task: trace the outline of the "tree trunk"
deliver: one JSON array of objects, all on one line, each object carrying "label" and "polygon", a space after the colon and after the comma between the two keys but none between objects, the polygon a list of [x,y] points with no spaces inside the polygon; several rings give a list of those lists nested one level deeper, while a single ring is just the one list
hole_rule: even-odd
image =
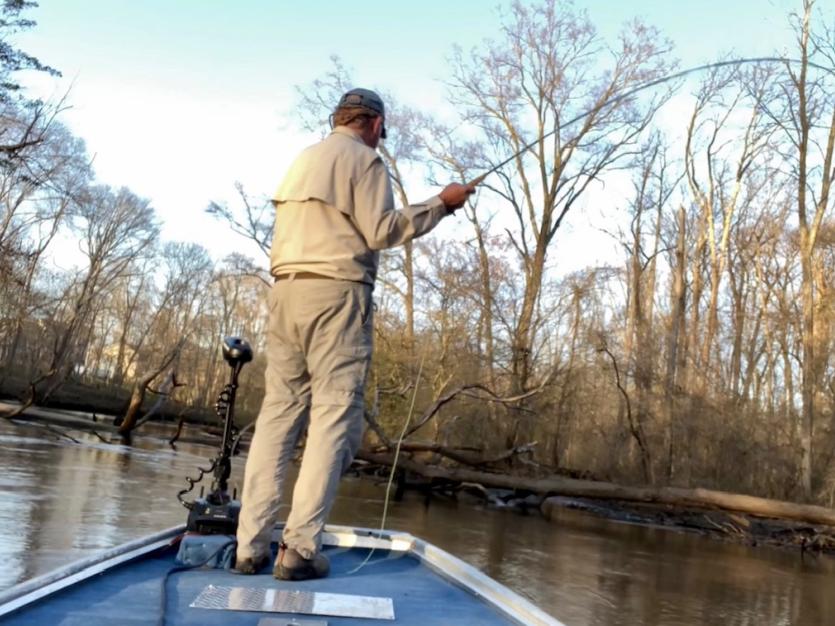
[{"label": "tree trunk", "polygon": [[481,307],[480,318],[483,326],[484,348],[484,360],[488,369],[488,380],[491,388],[496,390],[496,384],[493,331],[493,293],[490,272],[490,262],[484,239],[484,233],[474,217],[470,219],[474,224],[478,246],[478,255],[481,291]]},{"label": "tree trunk", "polygon": [[136,426],[140,416],[139,414],[147,390],[152,381],[164,371],[172,363],[179,353],[182,347],[182,340],[163,359],[159,366],[135,382],[132,388],[131,396],[128,408],[119,427],[118,433],[124,439],[129,439],[131,433]]},{"label": "tree trunk", "polygon": [[528,386],[531,372],[531,359],[533,336],[534,319],[542,286],[545,260],[545,250],[540,245],[530,262],[530,266],[526,272],[526,285],[520,315],[514,332],[511,359],[511,393],[517,394],[524,393]]},{"label": "tree trunk", "polygon": [[672,482],[676,476],[677,430],[677,413],[675,400],[678,394],[677,387],[677,376],[684,366],[684,351],[680,349],[681,334],[685,324],[686,290],[686,213],[684,205],[680,205],[678,212],[677,237],[675,252],[675,259],[672,270],[671,315],[670,326],[667,338],[667,347],[665,381],[665,400],[667,415],[667,480]]},{"label": "tree trunk", "polygon": [[[810,498],[812,493],[812,465],[813,451],[812,447],[814,423],[816,380],[815,345],[814,290],[810,255],[803,250],[801,259],[802,273],[802,284],[801,293],[803,328],[802,333],[802,343],[803,349],[801,369],[801,391],[802,405],[799,425],[800,461],[800,478],[802,493],[805,498]],[[801,236],[801,249],[803,246],[805,237]]]}]

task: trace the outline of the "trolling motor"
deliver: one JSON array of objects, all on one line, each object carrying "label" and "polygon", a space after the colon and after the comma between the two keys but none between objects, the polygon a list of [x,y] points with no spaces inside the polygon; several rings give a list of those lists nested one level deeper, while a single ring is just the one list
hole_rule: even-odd
[{"label": "trolling motor", "polygon": [[[200,475],[195,479],[186,477],[189,487],[179,492],[177,498],[189,510],[187,530],[204,534],[235,534],[241,503],[228,493],[228,482],[231,472],[231,458],[233,450],[234,407],[239,374],[244,365],[253,359],[252,347],[241,337],[226,337],[223,341],[222,350],[223,356],[231,369],[230,381],[219,394],[215,407],[218,416],[223,422],[223,437],[218,455],[212,462],[209,468],[198,468]],[[182,496],[191,491],[198,482],[210,471],[214,476],[210,493],[204,497],[202,495],[193,502],[185,501]]]}]

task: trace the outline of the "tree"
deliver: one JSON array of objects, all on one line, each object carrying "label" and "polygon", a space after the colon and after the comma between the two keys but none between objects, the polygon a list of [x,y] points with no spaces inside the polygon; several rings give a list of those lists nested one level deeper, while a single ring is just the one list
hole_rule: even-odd
[{"label": "tree", "polygon": [[82,331],[91,320],[91,316],[97,305],[97,299],[118,280],[137,258],[146,251],[159,234],[153,209],[148,203],[125,188],[115,192],[105,185],[87,188],[76,200],[73,227],[81,236],[80,247],[86,262],[79,274],[66,293],[62,308],[54,320],[55,335],[52,340],[52,353],[45,372],[39,377],[46,381],[45,390],[37,398],[32,394],[27,402],[43,402],[65,381],[80,358],[78,341]]},{"label": "tree", "polygon": [[[530,6],[514,1],[502,27],[501,38],[472,51],[468,57],[459,49],[454,55],[451,84],[452,100],[478,135],[484,148],[484,170],[516,153],[515,160],[485,183],[512,211],[517,229],[506,231],[523,270],[524,292],[513,330],[510,365],[513,394],[529,389],[534,372],[538,307],[552,243],[568,212],[597,179],[631,154],[662,98],[639,102],[635,98],[609,103],[618,95],[666,72],[669,47],[655,30],[636,21],[625,26],[617,46],[607,47],[584,12],[575,12],[569,4],[548,0]],[[612,65],[602,70],[598,64],[601,53],[607,55]],[[534,147],[523,153],[523,147],[532,143]],[[570,119],[580,120],[566,127]]]},{"label": "tree", "polygon": [[[207,213],[228,224],[233,232],[254,243],[263,255],[268,265],[272,243],[274,224],[274,208],[272,202],[264,200],[260,204],[247,194],[240,182],[236,182],[235,187],[241,200],[242,211],[231,208],[226,204],[211,201],[206,209]],[[260,279],[265,286],[270,286],[272,281],[267,270],[249,257],[241,254],[234,254],[230,258],[237,270],[239,276],[254,276]]]},{"label": "tree", "polygon": [[[171,367],[167,380],[170,393],[175,387],[184,385],[175,381],[183,375],[176,376],[176,363],[188,342],[208,297],[210,283],[213,277],[213,263],[206,250],[196,243],[166,243],[162,255],[165,265],[163,282],[160,292],[159,304],[153,319],[155,326],[152,341],[143,354],[143,374],[136,377],[132,388],[130,402],[119,427],[119,435],[128,440],[133,430],[150,416],[140,417],[141,408],[148,388],[164,371]],[[161,403],[155,410],[161,409]]]},{"label": "tree", "polygon": [[812,495],[813,449],[817,396],[819,391],[825,356],[819,345],[820,289],[824,278],[817,270],[818,240],[824,218],[829,207],[835,173],[835,91],[831,74],[816,73],[810,63],[827,63],[835,72],[835,44],[830,29],[818,34],[812,29],[815,0],[803,0],[801,13],[792,16],[800,64],[798,68],[788,65],[786,79],[773,81],[773,100],[762,108],[785,141],[785,157],[791,167],[790,176],[796,190],[796,212],[801,273],[802,343],[801,372],[801,416],[798,428],[800,443],[800,474],[803,494],[807,499]]},{"label": "tree", "polygon": [[6,364],[15,363],[25,324],[43,304],[42,298],[34,292],[42,270],[42,262],[49,248],[71,216],[76,196],[89,182],[92,176],[83,142],[74,137],[61,124],[52,124],[39,130],[41,141],[20,151],[0,169],[0,266],[4,270],[0,275],[0,291],[4,296],[1,314],[7,325],[0,328],[0,351]]},{"label": "tree", "polygon": [[[495,343],[494,338],[495,278],[493,274],[493,250],[499,243],[490,233],[493,215],[482,215],[478,205],[478,195],[470,197],[460,211],[470,223],[473,229],[474,239],[467,244],[473,246],[476,254],[479,279],[476,304],[480,313],[478,324],[479,332],[478,350],[483,352],[482,361],[487,373],[487,379],[492,389],[497,389]],[[425,117],[419,122],[423,131],[419,140],[422,151],[427,154],[430,168],[430,179],[433,184],[439,184],[437,170],[447,177],[450,169],[460,182],[472,181],[481,173],[478,169],[480,162],[481,147],[478,143],[461,138],[447,125]]]},{"label": "tree", "polygon": [[[668,202],[678,183],[670,171],[666,147],[660,135],[653,135],[634,162],[634,195],[629,208],[631,216],[627,241],[622,242],[627,253],[627,296],[624,346],[626,373],[630,373],[634,383],[635,400],[634,411],[628,406],[628,425],[632,436],[639,449],[645,477],[648,482],[655,482],[655,472],[652,462],[653,454],[646,433],[652,411],[650,402],[653,382],[656,378],[656,337],[653,330],[654,305],[658,259],[660,254],[662,221]],[[623,381],[623,395],[628,398],[627,391],[628,381]],[[616,357],[609,353],[617,374]]]},{"label": "tree", "polygon": [[[754,201],[756,195],[744,192],[752,173],[758,172],[758,166],[767,164],[769,138],[772,131],[764,121],[762,109],[765,87],[771,73],[763,69],[744,74],[738,67],[712,69],[699,89],[689,123],[684,157],[687,183],[693,200],[700,212],[696,256],[707,256],[709,290],[706,327],[700,338],[700,312],[703,278],[699,265],[693,267],[694,293],[692,305],[691,346],[702,345],[697,357],[700,391],[704,393],[708,375],[714,370],[718,324],[718,310],[721,284],[728,265],[732,234],[740,199]],[[738,134],[734,117],[746,116],[742,132]]]}]

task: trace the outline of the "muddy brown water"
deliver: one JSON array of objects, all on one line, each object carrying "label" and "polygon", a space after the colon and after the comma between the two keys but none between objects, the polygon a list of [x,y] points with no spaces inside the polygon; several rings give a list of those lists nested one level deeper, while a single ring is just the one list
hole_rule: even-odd
[{"label": "muddy brown water", "polygon": [[[407,494],[404,501],[391,504],[387,527],[409,532],[448,550],[528,598],[569,626],[590,625],[810,625],[835,624],[835,558],[801,556],[797,553],[773,548],[750,548],[668,530],[603,521],[581,513],[565,511],[552,523],[536,515],[521,515],[468,502],[433,499],[429,502],[416,494]],[[132,448],[102,442],[89,435],[76,435],[81,444],[59,441],[37,426],[15,426],[0,419],[0,590],[128,540],[185,522],[185,511],[174,497],[196,465],[215,451],[207,447],[183,445],[174,451],[142,439]],[[346,478],[330,522],[372,527],[380,525],[385,488],[366,479]],[[243,460],[235,458],[232,482],[240,480]]]}]

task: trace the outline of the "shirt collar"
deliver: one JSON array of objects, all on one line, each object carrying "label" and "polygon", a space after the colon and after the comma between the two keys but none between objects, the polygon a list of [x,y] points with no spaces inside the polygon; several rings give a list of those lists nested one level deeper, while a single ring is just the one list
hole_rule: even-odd
[{"label": "shirt collar", "polygon": [[330,134],[340,134],[346,136],[355,140],[356,141],[365,145],[365,143],[360,136],[360,131],[347,126],[341,125],[334,128]]}]

